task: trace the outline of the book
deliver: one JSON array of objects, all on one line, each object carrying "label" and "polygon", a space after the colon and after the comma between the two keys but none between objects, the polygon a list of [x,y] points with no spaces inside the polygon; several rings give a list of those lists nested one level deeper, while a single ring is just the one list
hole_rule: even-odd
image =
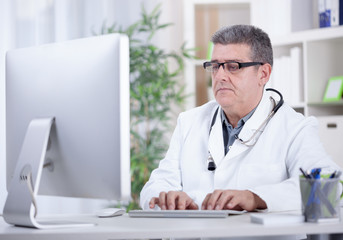
[{"label": "book", "polygon": [[304,222],[304,216],[300,214],[290,213],[254,213],[250,215],[251,222],[268,226],[274,226],[290,224],[296,224]]},{"label": "book", "polygon": [[319,23],[319,27],[322,28],[326,27],[330,27],[330,22],[331,18],[330,13],[331,9],[330,11],[331,0],[318,0],[318,5]]},{"label": "book", "polygon": [[290,72],[291,76],[289,80],[289,81],[291,88],[291,98],[290,100],[291,104],[298,104],[303,101],[303,91],[302,87],[303,83],[302,72],[302,51],[300,47],[294,47],[290,49],[290,59],[291,57],[290,64],[291,64],[290,68]]}]

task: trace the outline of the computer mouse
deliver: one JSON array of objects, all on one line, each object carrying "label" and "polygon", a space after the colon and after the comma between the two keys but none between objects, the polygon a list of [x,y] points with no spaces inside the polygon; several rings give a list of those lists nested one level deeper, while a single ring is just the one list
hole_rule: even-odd
[{"label": "computer mouse", "polygon": [[125,209],[117,208],[104,208],[106,209],[101,209],[96,212],[96,214],[97,216],[102,218],[111,217],[120,216],[124,214],[126,212]]}]

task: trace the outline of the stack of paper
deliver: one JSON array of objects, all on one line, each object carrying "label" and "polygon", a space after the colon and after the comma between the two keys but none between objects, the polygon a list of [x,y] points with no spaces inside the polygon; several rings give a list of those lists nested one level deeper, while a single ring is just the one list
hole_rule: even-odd
[{"label": "stack of paper", "polygon": [[258,213],[254,214],[251,214],[251,222],[270,226],[280,225],[293,224],[304,222],[304,216],[300,214],[282,213]]}]

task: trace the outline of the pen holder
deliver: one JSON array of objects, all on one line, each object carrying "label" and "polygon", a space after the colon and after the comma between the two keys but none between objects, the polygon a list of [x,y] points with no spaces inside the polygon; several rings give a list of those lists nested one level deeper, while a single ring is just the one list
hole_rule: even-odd
[{"label": "pen holder", "polygon": [[336,221],[340,221],[340,189],[338,186],[340,183],[338,178],[334,178],[308,179],[300,177],[300,186],[302,201],[302,211],[306,222],[315,222]]}]

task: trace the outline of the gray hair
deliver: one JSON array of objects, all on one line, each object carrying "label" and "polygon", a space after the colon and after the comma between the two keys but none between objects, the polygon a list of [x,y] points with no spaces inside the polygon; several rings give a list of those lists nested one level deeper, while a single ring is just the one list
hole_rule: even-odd
[{"label": "gray hair", "polygon": [[268,34],[259,28],[249,25],[235,25],[231,26],[227,26],[220,29],[212,35],[212,41],[214,45],[217,44],[227,45],[228,44],[247,44],[251,49],[251,57],[252,61],[268,63],[273,67],[273,52],[271,42]]}]

